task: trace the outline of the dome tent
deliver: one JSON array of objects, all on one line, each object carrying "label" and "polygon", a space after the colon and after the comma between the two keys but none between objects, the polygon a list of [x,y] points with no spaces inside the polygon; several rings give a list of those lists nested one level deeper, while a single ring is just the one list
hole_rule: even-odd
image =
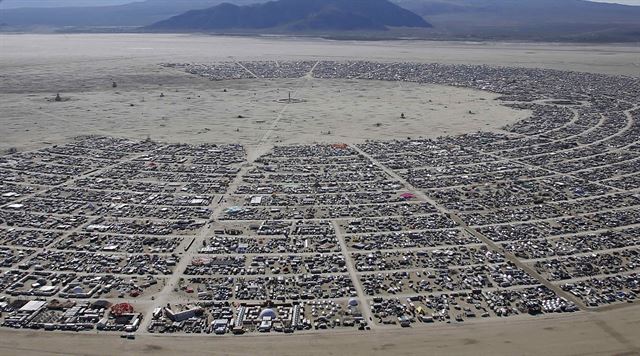
[{"label": "dome tent", "polygon": [[258,317],[262,319],[262,318],[267,317],[276,318],[276,312],[272,309],[268,308],[266,308],[261,311]]}]

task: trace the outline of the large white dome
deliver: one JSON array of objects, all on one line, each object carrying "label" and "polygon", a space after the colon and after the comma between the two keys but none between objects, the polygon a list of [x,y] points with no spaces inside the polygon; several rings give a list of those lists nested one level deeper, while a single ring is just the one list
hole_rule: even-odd
[{"label": "large white dome", "polygon": [[266,308],[262,310],[259,315],[260,318],[269,317],[274,318],[276,317],[276,313],[273,309],[267,308]]}]

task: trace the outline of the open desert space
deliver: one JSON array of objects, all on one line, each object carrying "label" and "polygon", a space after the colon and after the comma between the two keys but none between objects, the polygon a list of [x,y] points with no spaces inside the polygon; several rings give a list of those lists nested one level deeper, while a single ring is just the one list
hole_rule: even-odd
[{"label": "open desert space", "polygon": [[48,355],[175,354],[357,355],[388,354],[639,355],[640,224],[640,46],[606,45],[400,41],[351,42],[301,38],[182,35],[0,35],[0,152],[0,230],[0,354]]},{"label": "open desert space", "polygon": [[[16,148],[27,149],[39,147],[47,143],[61,143],[79,133],[114,135],[141,139],[147,137],[170,142],[223,142],[256,143],[284,108],[274,100],[288,97],[288,92],[308,102],[290,107],[282,114],[278,133],[273,137],[283,143],[355,141],[378,138],[433,137],[498,128],[507,123],[517,121],[527,113],[511,111],[491,101],[495,95],[459,88],[426,86],[422,85],[355,81],[314,81],[307,78],[288,80],[247,80],[212,82],[174,70],[158,67],[162,62],[206,63],[235,60],[364,60],[466,64],[571,70],[620,75],[640,75],[640,47],[632,45],[567,45],[545,44],[428,42],[423,41],[357,42],[310,39],[223,37],[188,35],[30,35],[1,35],[0,77],[2,141],[0,149]],[[416,127],[416,119],[427,113],[429,124]],[[51,102],[57,93],[70,100],[62,103]],[[407,119],[395,124],[400,114],[406,111]],[[113,80],[119,85],[112,89]]]},{"label": "open desert space", "polygon": [[[70,101],[54,102],[45,94],[8,93],[2,96],[3,115],[2,120],[4,141],[0,144],[0,149],[16,148],[25,149],[37,148],[45,142],[58,143],[65,142],[76,132],[117,136],[138,139],[148,137],[165,142],[218,143],[235,142],[250,146],[256,146],[267,133],[272,133],[272,141],[280,143],[346,142],[361,142],[367,139],[418,137],[434,137],[450,134],[460,134],[486,129],[497,129],[527,116],[526,112],[513,110],[500,105],[492,99],[498,96],[472,90],[447,87],[352,80],[293,79],[289,80],[245,80],[214,82],[189,76],[180,84],[167,85],[147,83],[121,83],[117,89],[61,93]],[[289,94],[305,102],[289,105],[278,103],[279,99],[288,99]],[[429,126],[424,125],[425,114],[430,122]],[[188,76],[181,73],[173,73],[177,76]],[[105,86],[110,87],[111,83],[106,81]],[[399,118],[405,112],[405,120]]]}]

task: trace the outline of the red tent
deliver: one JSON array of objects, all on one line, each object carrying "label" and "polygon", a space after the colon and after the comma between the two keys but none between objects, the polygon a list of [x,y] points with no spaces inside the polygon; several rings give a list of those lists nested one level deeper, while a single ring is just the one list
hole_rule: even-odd
[{"label": "red tent", "polygon": [[132,305],[128,303],[121,303],[113,306],[112,306],[111,310],[111,314],[115,316],[120,316],[124,314],[134,313],[134,309]]},{"label": "red tent", "polygon": [[400,197],[406,200],[413,199],[417,197],[412,193],[407,193],[409,192],[405,193],[404,193],[400,195]]}]

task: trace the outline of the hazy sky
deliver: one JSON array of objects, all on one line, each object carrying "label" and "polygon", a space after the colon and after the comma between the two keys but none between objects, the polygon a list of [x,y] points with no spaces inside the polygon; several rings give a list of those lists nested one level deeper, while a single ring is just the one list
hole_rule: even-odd
[{"label": "hazy sky", "polygon": [[640,0],[600,0],[597,2],[603,2],[616,3],[632,5],[640,5]]},{"label": "hazy sky", "polygon": [[[0,0],[0,8],[10,8],[31,6],[40,7],[71,6],[93,6],[121,4],[137,1],[143,1],[141,0]],[[632,5],[640,5],[640,0],[597,0],[601,2],[618,3]]]},{"label": "hazy sky", "polygon": [[0,0],[0,7],[5,8],[28,7],[46,7],[69,6],[91,6],[114,5],[124,4],[133,2],[137,0]]}]

